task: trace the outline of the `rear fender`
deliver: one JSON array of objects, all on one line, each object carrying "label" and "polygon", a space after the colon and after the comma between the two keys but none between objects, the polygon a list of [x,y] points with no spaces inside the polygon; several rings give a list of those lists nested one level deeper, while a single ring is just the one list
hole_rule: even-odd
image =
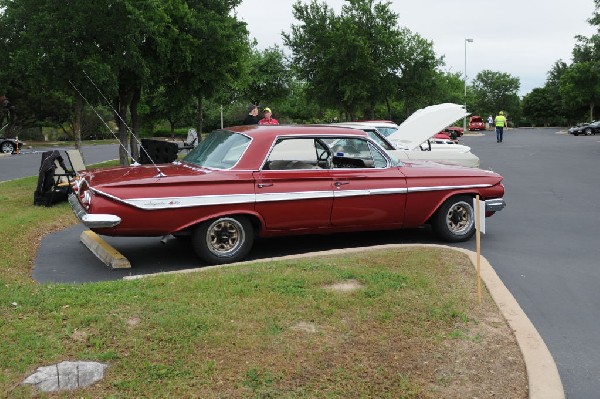
[{"label": "rear fender", "polygon": [[241,209],[239,210],[234,210],[226,211],[215,213],[205,217],[194,220],[185,225],[178,231],[181,232],[188,230],[190,231],[200,224],[209,220],[213,220],[222,217],[245,216],[249,219],[254,227],[257,234],[261,234],[264,229],[265,224],[264,220],[260,214],[256,212],[245,210],[247,209]]},{"label": "rear fender", "polygon": [[471,190],[462,190],[460,191],[456,191],[448,193],[439,200],[435,207],[432,207],[433,210],[429,213],[422,224],[429,224],[432,218],[437,212],[442,205],[449,199],[456,196],[463,195],[467,195],[473,198],[479,193]]},{"label": "rear fender", "polygon": [[[493,186],[485,188],[478,189],[467,189],[463,190],[455,191],[451,193],[447,193],[437,204],[433,209],[436,209],[430,213],[427,217],[425,223],[429,223],[431,219],[442,205],[444,203],[450,198],[460,195],[467,195],[474,198],[478,195],[482,201],[490,198],[499,198],[503,197],[504,191],[504,186],[500,183]],[[494,212],[485,213],[486,218],[494,214]]]}]

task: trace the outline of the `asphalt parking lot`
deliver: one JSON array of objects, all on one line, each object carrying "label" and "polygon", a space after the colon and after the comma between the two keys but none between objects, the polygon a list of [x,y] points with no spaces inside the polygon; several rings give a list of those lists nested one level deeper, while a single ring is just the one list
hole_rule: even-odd
[{"label": "asphalt parking lot", "polygon": [[[600,301],[600,291],[597,287],[600,277],[599,261],[600,257],[597,234],[600,217],[600,204],[598,200],[600,149],[600,136],[570,136],[553,129],[512,129],[505,132],[504,143],[497,143],[491,131],[480,137],[465,137],[463,143],[472,147],[472,151],[481,158],[482,168],[492,169],[505,177],[507,208],[487,221],[487,233],[482,240],[482,253],[488,260],[541,334],[555,359],[568,398],[596,398],[600,389],[600,320],[597,311]],[[132,264],[131,270],[108,270],[78,240],[83,227],[75,226],[67,230],[49,235],[42,242],[33,271],[33,279],[42,282],[81,282],[117,279],[129,274],[140,274],[202,266],[184,241],[171,240],[164,244],[155,238],[108,238],[107,241],[128,257]],[[408,231],[349,234],[320,237],[299,237],[260,240],[250,255],[254,259],[333,248],[391,243],[436,242],[426,228]],[[474,240],[459,246],[474,250]]]}]

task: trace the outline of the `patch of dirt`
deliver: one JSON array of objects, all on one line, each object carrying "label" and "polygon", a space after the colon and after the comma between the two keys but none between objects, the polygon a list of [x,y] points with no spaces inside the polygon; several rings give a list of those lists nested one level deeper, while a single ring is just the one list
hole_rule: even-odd
[{"label": "patch of dirt", "polygon": [[471,323],[468,333],[463,335],[458,328],[456,338],[443,342],[443,352],[439,354],[443,359],[434,372],[436,380],[431,382],[430,388],[434,392],[443,392],[442,398],[528,398],[528,383],[523,359],[511,329],[503,319],[498,318],[496,310],[490,309],[492,305],[483,305],[479,312],[482,318]]},{"label": "patch of dirt", "polygon": [[126,321],[127,325],[131,327],[135,327],[139,325],[141,321],[139,317],[133,317],[131,318],[130,318]]},{"label": "patch of dirt", "polygon": [[363,287],[362,283],[361,285],[357,280],[346,280],[346,281],[338,283],[333,284],[325,287],[325,289],[327,289],[344,292],[349,292],[357,290]]},{"label": "patch of dirt", "polygon": [[290,328],[295,331],[299,331],[309,333],[315,333],[317,332],[317,328],[315,324],[307,322],[300,322]]},{"label": "patch of dirt", "polygon": [[75,329],[72,334],[71,337],[74,341],[81,342],[86,342],[88,339],[88,334],[84,331],[80,331],[82,330]]}]

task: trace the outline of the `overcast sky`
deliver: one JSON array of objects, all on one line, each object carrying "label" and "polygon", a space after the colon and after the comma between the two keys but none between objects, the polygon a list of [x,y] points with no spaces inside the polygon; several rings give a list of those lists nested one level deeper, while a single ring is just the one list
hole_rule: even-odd
[{"label": "overcast sky", "polygon": [[[469,82],[479,71],[486,70],[507,73],[519,78],[521,83],[520,95],[525,95],[533,89],[544,85],[547,75],[555,61],[560,60],[571,63],[571,52],[575,44],[574,35],[592,36],[594,29],[586,22],[594,10],[593,0],[558,0],[554,1],[532,0],[392,0],[390,6],[399,15],[399,25],[406,27],[433,43],[436,54],[445,58],[445,71],[465,73],[465,38],[473,38],[473,43],[466,43],[466,69]],[[260,50],[277,44],[283,48],[281,31],[289,32],[291,24],[299,24],[292,16],[292,5],[297,0],[244,0],[237,9],[238,17],[247,23],[250,36],[256,39]],[[344,0],[326,0],[327,4],[339,14]],[[306,4],[310,0],[301,0]]]}]

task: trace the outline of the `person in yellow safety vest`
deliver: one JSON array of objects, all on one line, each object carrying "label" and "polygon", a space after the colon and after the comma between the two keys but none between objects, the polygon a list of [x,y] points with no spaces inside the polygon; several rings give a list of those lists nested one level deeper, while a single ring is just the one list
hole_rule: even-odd
[{"label": "person in yellow safety vest", "polygon": [[501,143],[503,140],[503,131],[504,127],[506,124],[506,118],[503,111],[500,111],[498,115],[495,118],[496,135],[497,139],[497,143]]}]

